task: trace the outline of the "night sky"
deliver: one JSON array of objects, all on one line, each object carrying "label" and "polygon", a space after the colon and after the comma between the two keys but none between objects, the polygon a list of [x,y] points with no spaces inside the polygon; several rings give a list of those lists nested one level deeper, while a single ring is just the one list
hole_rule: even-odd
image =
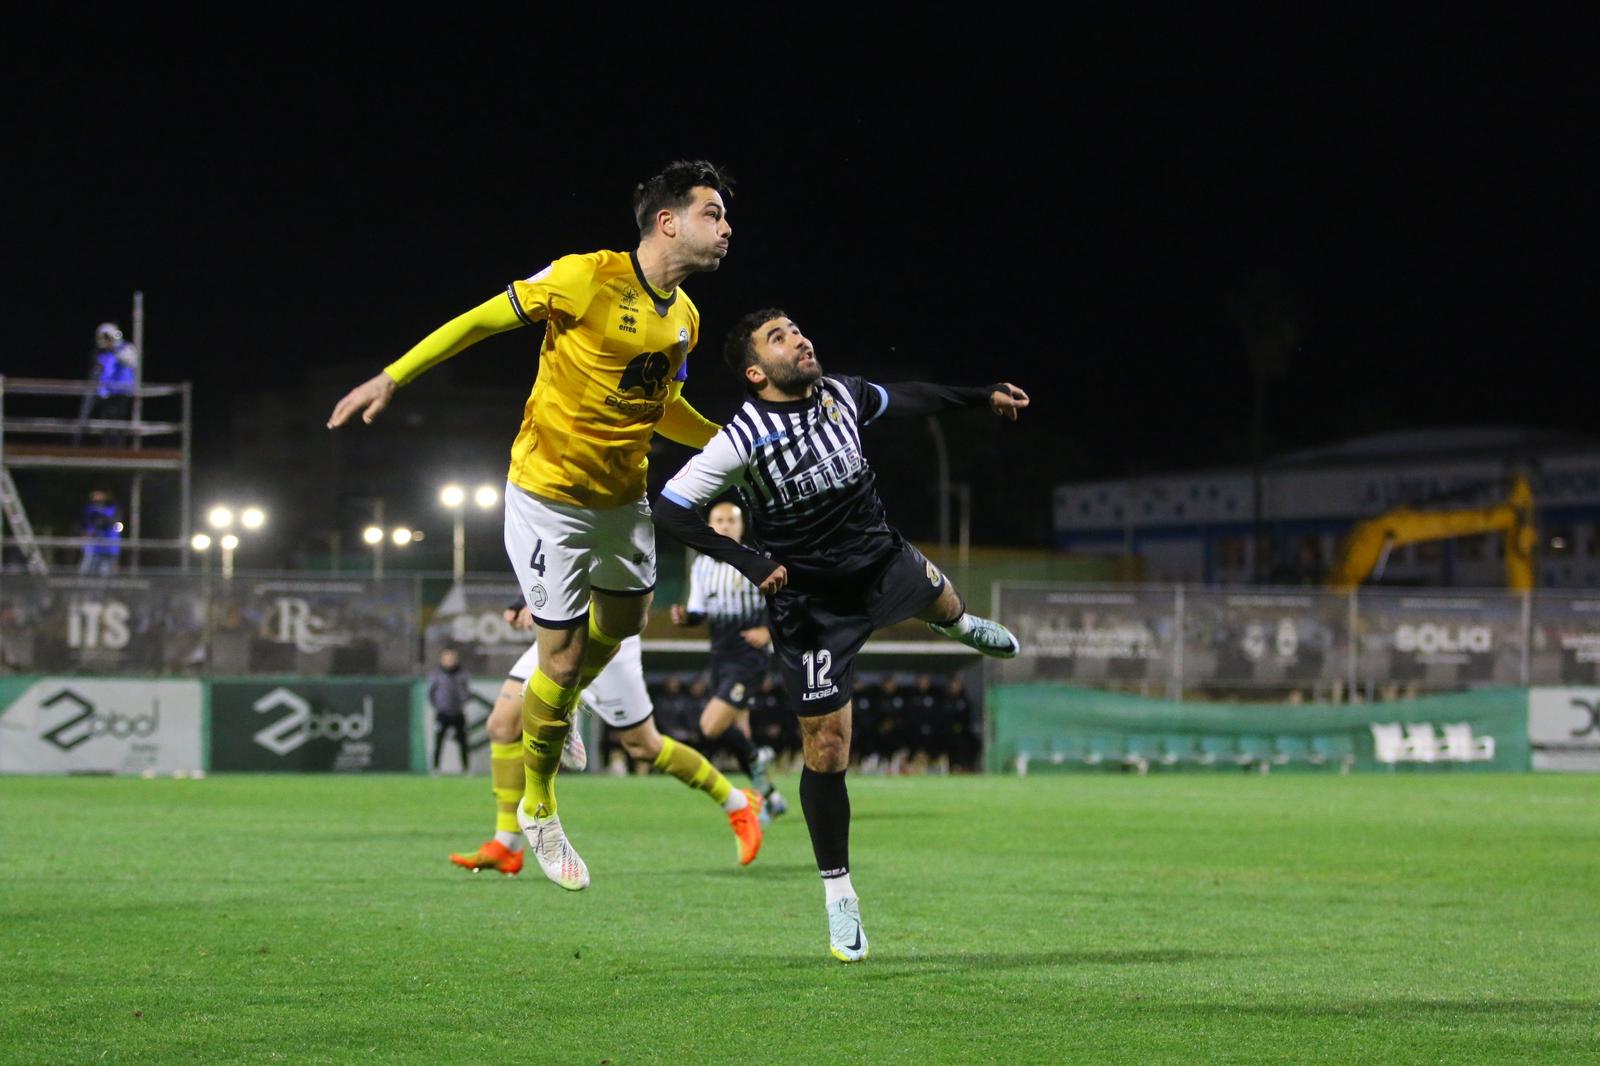
[{"label": "night sky", "polygon": [[[1224,24],[1194,13],[1148,12],[1120,19],[929,26],[908,21],[706,26],[687,11],[680,26],[590,26],[564,51],[565,32],[514,19],[471,38],[439,27],[381,47],[362,30],[272,28],[187,49],[148,52],[114,25],[83,39],[19,50],[7,71],[8,332],[0,372],[74,378],[84,372],[96,322],[126,319],[131,291],[147,293],[147,380],[193,379],[201,408],[200,464],[225,461],[229,396],[295,382],[309,365],[349,361],[373,373],[441,322],[566,252],[633,246],[629,190],[671,157],[711,157],[737,176],[731,253],[719,273],[688,282],[707,325],[688,393],[709,416],[721,418],[739,395],[719,356],[723,327],[745,309],[776,302],[803,324],[828,369],[966,384],[1006,377],[1030,390],[1036,406],[1016,428],[966,415],[954,425],[973,452],[1024,470],[1042,501],[1051,482],[1247,461],[1253,374],[1241,320],[1294,323],[1267,385],[1266,447],[1275,452],[1387,429],[1486,422],[1585,431],[1592,427],[1594,247],[1594,25],[1434,24],[1392,17],[1371,26]],[[466,383],[507,385],[507,442],[528,383],[529,336],[499,337],[459,359]],[[334,394],[289,433],[319,433]]]}]

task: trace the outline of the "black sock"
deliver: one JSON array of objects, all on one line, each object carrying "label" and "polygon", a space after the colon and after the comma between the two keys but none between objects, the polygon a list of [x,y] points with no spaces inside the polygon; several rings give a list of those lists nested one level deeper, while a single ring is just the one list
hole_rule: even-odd
[{"label": "black sock", "polygon": [[743,773],[748,777],[755,761],[755,749],[751,740],[736,726],[731,726],[718,738],[726,749],[733,754]]},{"label": "black sock", "polygon": [[845,769],[834,773],[820,773],[807,767],[803,769],[800,780],[799,794],[819,871],[824,878],[844,875],[849,872],[849,851],[850,805],[845,779]]}]

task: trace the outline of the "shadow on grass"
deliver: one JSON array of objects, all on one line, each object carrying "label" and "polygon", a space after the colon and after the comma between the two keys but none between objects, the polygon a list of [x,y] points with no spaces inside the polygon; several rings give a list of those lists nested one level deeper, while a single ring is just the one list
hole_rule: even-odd
[{"label": "shadow on grass", "polygon": [[1094,966],[1134,966],[1183,963],[1239,957],[1238,953],[1181,949],[1110,949],[1106,950],[1058,950],[1011,952],[956,952],[898,955],[885,952],[869,958],[870,976],[876,979],[893,979],[962,972],[1025,970]]},{"label": "shadow on grass", "polygon": [[[822,952],[783,959],[771,955],[751,956],[747,961],[752,966],[769,966],[776,963],[786,967],[857,971],[869,980],[890,980],[982,971],[1031,970],[1093,966],[1130,966],[1185,963],[1244,957],[1241,953],[1179,949],[1114,949],[1110,950],[1052,950],[1009,952],[955,952],[912,954],[897,954],[882,950],[873,953],[866,962],[858,966],[841,967]],[[713,966],[739,965],[742,960],[719,956]],[[672,968],[681,971],[701,970],[700,964]]]},{"label": "shadow on grass", "polygon": [[670,877],[674,876],[695,878],[710,877],[722,877],[738,879],[787,879],[795,876],[808,874],[815,878],[817,869],[814,863],[765,863],[758,858],[750,867],[733,866],[710,868],[703,870],[672,872],[657,872],[651,876]]},{"label": "shadow on grass", "polygon": [[1592,1022],[1600,1012],[1600,999],[1591,1000],[1514,998],[1508,999],[1424,999],[1413,996],[1362,1001],[1328,1002],[1278,1001],[1263,1003],[1186,1003],[1169,1005],[1170,1009],[1193,1015],[1232,1016],[1246,1015],[1291,1018],[1335,1018],[1445,1022],[1471,1016],[1492,1016],[1543,1022],[1556,1021]]}]

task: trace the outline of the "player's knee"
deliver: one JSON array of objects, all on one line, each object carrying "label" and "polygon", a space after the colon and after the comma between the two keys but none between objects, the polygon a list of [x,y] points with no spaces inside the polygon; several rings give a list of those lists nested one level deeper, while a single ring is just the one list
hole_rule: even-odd
[{"label": "player's knee", "polygon": [[816,772],[836,773],[848,767],[849,743],[842,730],[834,726],[824,726],[806,732],[803,743],[805,764],[810,769]]},{"label": "player's knee", "polygon": [[509,699],[503,695],[496,702],[486,723],[486,731],[492,743],[506,744],[519,741],[521,734],[521,702],[520,695]]},{"label": "player's knee", "polygon": [[628,730],[622,733],[620,739],[624,749],[632,759],[654,760],[661,750],[662,746],[660,735],[653,729],[636,729]]},{"label": "player's knee", "polygon": [[708,739],[718,737],[724,730],[720,717],[709,708],[703,711],[699,721],[700,734]]},{"label": "player's knee", "polygon": [[570,688],[578,681],[581,659],[582,645],[572,644],[546,656],[541,655],[539,670],[551,681],[563,688]]}]

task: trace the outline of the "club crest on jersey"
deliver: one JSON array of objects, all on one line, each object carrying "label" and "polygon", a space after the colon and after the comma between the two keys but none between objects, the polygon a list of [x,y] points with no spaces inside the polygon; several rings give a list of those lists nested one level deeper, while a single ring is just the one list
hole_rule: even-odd
[{"label": "club crest on jersey", "polygon": [[636,303],[639,297],[639,292],[630,285],[626,285],[623,291],[621,299],[621,305],[623,309],[631,311],[637,310]]},{"label": "club crest on jersey", "polygon": [[834,423],[839,423],[842,417],[839,409],[831,395],[824,393],[821,400],[822,407],[828,418]]}]

